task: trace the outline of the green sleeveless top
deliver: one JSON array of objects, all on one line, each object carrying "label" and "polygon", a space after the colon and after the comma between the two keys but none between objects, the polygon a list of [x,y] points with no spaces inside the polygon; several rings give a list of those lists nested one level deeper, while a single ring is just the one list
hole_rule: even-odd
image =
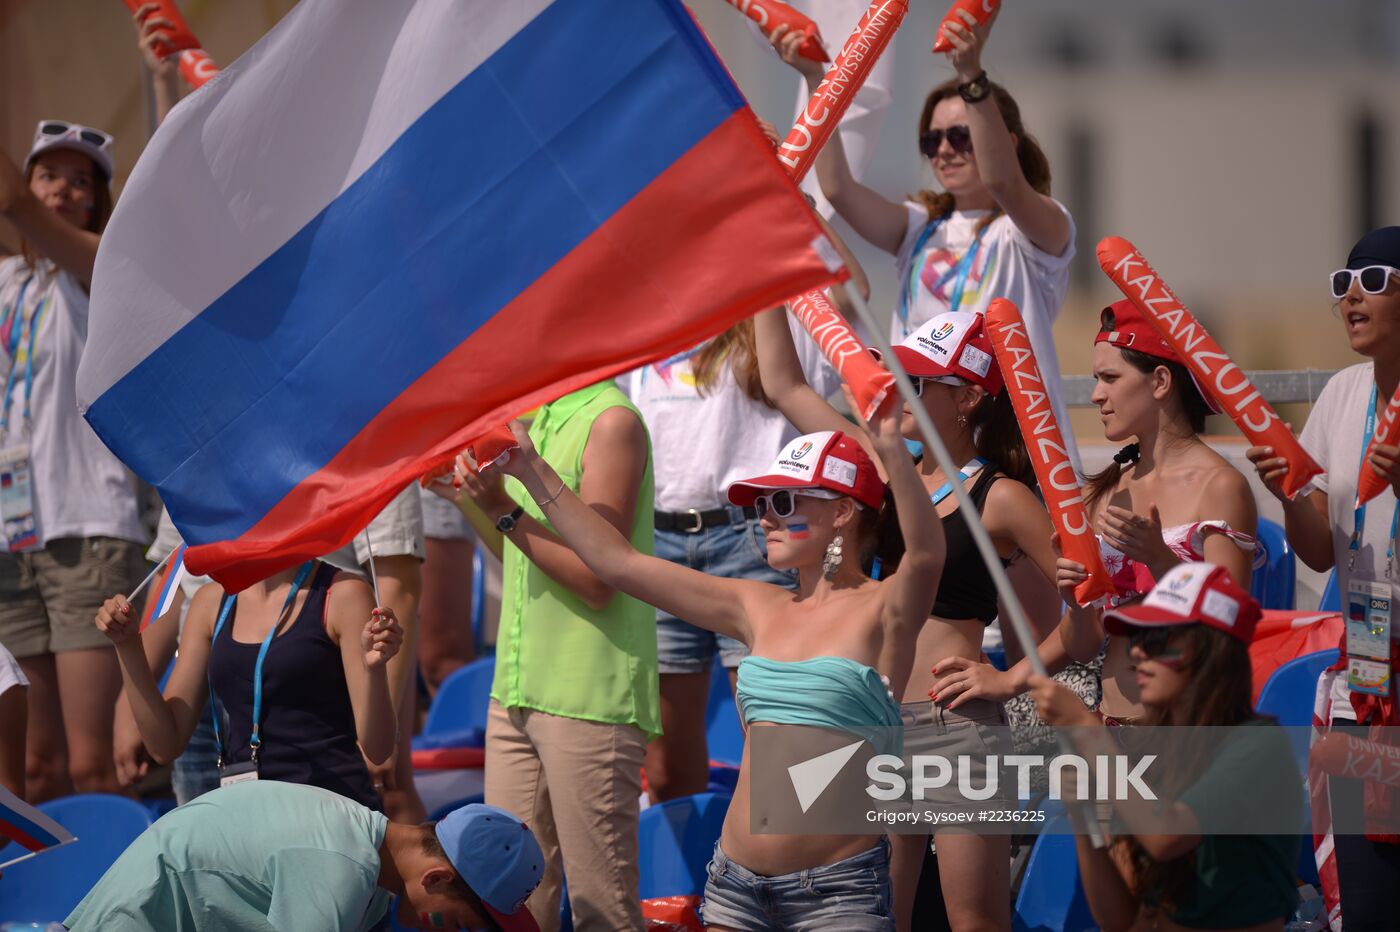
[{"label": "green sleeveless top", "polygon": [[[508,708],[528,708],[559,716],[616,724],[635,724],[650,738],[661,734],[655,608],[618,592],[603,610],[593,610],[527,559],[508,539],[504,547],[502,604],[492,697]],[[538,451],[572,490],[577,491],[582,474],[582,457],[594,420],[610,407],[637,410],[611,380],[571,393],[541,408],[528,432]],[[650,455],[636,505],[630,540],[637,550],[651,555],[654,547],[653,476]],[[506,479],[507,492],[530,515],[552,529],[541,510],[514,478]]]}]

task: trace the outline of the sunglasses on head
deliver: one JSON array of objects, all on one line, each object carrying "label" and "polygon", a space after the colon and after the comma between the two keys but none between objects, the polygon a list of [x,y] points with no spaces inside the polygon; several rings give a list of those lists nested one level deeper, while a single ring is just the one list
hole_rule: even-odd
[{"label": "sunglasses on head", "polygon": [[1128,647],[1130,651],[1134,648],[1139,648],[1146,657],[1169,666],[1180,666],[1184,661],[1184,651],[1179,647],[1173,647],[1169,642],[1174,631],[1174,627],[1152,627],[1150,628],[1137,628],[1128,635]]},{"label": "sunglasses on head", "polygon": [[929,130],[921,133],[919,143],[921,152],[928,158],[934,158],[940,148],[945,136],[951,148],[956,152],[964,155],[972,152],[972,139],[969,127],[963,124],[956,124],[943,129]]},{"label": "sunglasses on head", "polygon": [[779,518],[787,518],[795,513],[798,498],[803,496],[825,500],[835,500],[841,497],[839,494],[825,490],[815,489],[805,489],[798,491],[787,489],[780,489],[765,495],[758,496],[754,501],[754,506],[757,517],[761,519],[770,513]]},{"label": "sunglasses on head", "polygon": [[954,376],[939,376],[935,377],[917,377],[913,378],[915,392],[916,396],[923,398],[925,383],[931,383],[951,386],[954,387],[963,387],[970,383],[958,377]]},{"label": "sunglasses on head", "polygon": [[1343,269],[1333,272],[1330,278],[1332,296],[1338,301],[1347,295],[1354,281],[1359,281],[1363,292],[1370,294],[1381,294],[1387,289],[1389,278],[1393,275],[1400,277],[1400,269],[1384,265],[1372,265],[1357,270]]},{"label": "sunglasses on head", "polygon": [[107,150],[114,142],[113,137],[102,131],[81,125],[58,120],[46,120],[39,123],[36,133],[36,142],[40,139],[52,139],[69,137],[80,140],[96,147],[100,150]]}]

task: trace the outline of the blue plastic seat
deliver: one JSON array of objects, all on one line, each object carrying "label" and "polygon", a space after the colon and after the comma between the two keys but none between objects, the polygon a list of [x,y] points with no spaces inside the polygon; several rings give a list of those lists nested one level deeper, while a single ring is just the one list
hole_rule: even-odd
[{"label": "blue plastic seat", "polygon": [[731,796],[709,792],[670,800],[643,810],[639,820],[640,896],[644,900],[660,897],[702,894],[707,878],[706,869],[720,835]]},{"label": "blue plastic seat", "polygon": [[495,657],[483,657],[456,670],[443,681],[429,710],[422,734],[427,736],[481,729],[484,733],[494,671]]},{"label": "blue plastic seat", "polygon": [[[130,844],[154,822],[149,809],[133,800],[109,794],[82,794],[41,803],[37,808],[73,833],[78,840],[6,868],[0,878],[0,922],[39,923],[62,922]],[[0,864],[24,853],[22,848],[13,843],[0,850]]]},{"label": "blue plastic seat", "polygon": [[744,736],[726,669],[721,665],[716,657],[712,663],[712,679],[706,711],[706,732],[709,758],[713,761],[736,767],[740,765],[743,756]]},{"label": "blue plastic seat", "polygon": [[481,792],[449,802],[439,807],[428,816],[429,820],[434,822],[439,821],[455,810],[469,804],[479,804],[484,802],[484,796]]},{"label": "blue plastic seat", "polygon": [[1296,572],[1295,557],[1288,543],[1284,528],[1271,520],[1259,518],[1257,532],[1259,541],[1266,553],[1266,563],[1253,573],[1251,583],[1251,593],[1265,609],[1292,610],[1295,606]]},{"label": "blue plastic seat", "polygon": [[1062,807],[1055,803],[1056,813],[1050,817],[1034,843],[1014,906],[1013,929],[1017,932],[1077,932],[1097,929],[1079,879],[1074,834],[1062,834],[1068,830],[1068,818]]},{"label": "blue plastic seat", "polygon": [[1335,568],[1329,575],[1322,596],[1318,611],[1335,612],[1341,612],[1341,601],[1337,574]]},{"label": "blue plastic seat", "polygon": [[1278,667],[1269,678],[1262,689],[1256,706],[1260,713],[1272,716],[1283,726],[1307,727],[1312,725],[1316,684],[1323,670],[1337,662],[1340,653],[1334,648],[1296,658]]}]

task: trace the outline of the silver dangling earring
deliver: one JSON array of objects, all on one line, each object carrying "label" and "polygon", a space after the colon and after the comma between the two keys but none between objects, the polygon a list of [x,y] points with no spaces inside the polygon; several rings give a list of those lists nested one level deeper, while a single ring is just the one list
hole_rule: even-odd
[{"label": "silver dangling earring", "polygon": [[823,570],[825,578],[829,581],[833,580],[843,559],[843,537],[839,533],[827,547],[823,562]]}]

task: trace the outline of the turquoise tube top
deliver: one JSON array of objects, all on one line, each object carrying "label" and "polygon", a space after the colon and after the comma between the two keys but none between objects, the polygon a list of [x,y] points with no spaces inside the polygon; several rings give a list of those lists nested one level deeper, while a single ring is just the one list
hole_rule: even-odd
[{"label": "turquoise tube top", "polygon": [[899,706],[891,696],[880,676],[873,668],[843,657],[822,656],[800,661],[778,661],[750,655],[739,664],[736,693],[738,704],[746,724],[757,721],[781,724],[809,725],[844,730],[864,737],[882,754],[902,755],[903,726]]}]

